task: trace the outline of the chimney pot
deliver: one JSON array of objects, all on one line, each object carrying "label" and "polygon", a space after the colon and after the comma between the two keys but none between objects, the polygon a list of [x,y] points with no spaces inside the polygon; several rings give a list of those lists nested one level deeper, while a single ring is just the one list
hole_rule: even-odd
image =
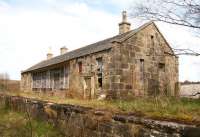
[{"label": "chimney pot", "polygon": [[119,23],[119,34],[122,34],[127,32],[131,30],[130,29],[131,24],[128,22],[127,21],[127,13],[128,12],[124,11],[122,13],[122,21],[123,22]]},{"label": "chimney pot", "polygon": [[52,57],[53,59],[53,54],[51,53],[47,53],[47,60],[51,59]]},{"label": "chimney pot", "polygon": [[65,47],[61,47],[60,50],[60,54],[62,55],[66,53],[68,49],[64,46]]},{"label": "chimney pot", "polygon": [[52,53],[51,48],[50,46],[47,54],[47,60],[53,58],[53,54]]}]

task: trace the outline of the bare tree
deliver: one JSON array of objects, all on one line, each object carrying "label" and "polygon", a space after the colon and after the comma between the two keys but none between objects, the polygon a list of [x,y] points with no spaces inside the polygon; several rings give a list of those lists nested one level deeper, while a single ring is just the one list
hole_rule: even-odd
[{"label": "bare tree", "polygon": [[[130,16],[133,18],[137,18],[145,20],[161,21],[162,22],[183,26],[190,28],[198,35],[200,34],[200,0],[141,0],[139,3],[135,4],[136,5],[130,9],[133,9]],[[183,55],[200,56],[200,53],[194,51],[190,49],[173,49],[175,53],[175,55]]]},{"label": "bare tree", "polygon": [[173,50],[176,56],[177,55],[185,55],[196,56],[200,56],[200,53],[197,52],[190,49],[173,49]]},{"label": "bare tree", "polygon": [[132,8],[131,16],[134,17],[138,17],[142,19],[158,21],[166,22],[167,23],[179,25],[189,27],[191,28],[200,30],[200,0],[142,0]]}]

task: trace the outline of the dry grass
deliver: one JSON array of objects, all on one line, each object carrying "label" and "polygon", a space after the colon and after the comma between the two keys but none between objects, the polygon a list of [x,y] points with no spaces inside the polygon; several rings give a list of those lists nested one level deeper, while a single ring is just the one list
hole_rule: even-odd
[{"label": "dry grass", "polygon": [[0,91],[10,91],[19,90],[20,88],[20,81],[14,80],[0,80]]},{"label": "dry grass", "polygon": [[155,98],[147,97],[134,98],[131,100],[125,101],[127,100],[106,100],[102,101],[94,100],[85,100],[77,99],[61,98],[54,96],[50,96],[42,94],[35,94],[31,92],[27,93],[18,93],[14,92],[16,93],[9,93],[10,95],[21,96],[30,98],[34,98],[38,99],[52,102],[56,103],[65,104],[79,105],[87,107],[91,107],[97,109],[104,109],[110,111],[114,113],[119,113],[134,114],[140,116],[156,119],[158,119],[174,121],[186,123],[190,123],[200,124],[200,100],[198,99],[194,100],[194,99],[179,98],[159,97]]},{"label": "dry grass", "polygon": [[[31,130],[34,137],[62,137],[61,133],[49,123],[37,120],[34,120],[32,119],[29,121],[26,115],[21,113],[10,111],[12,110],[7,109],[3,106],[0,105],[0,136],[3,137],[30,137],[31,135]],[[32,128],[30,128],[30,121],[32,125]]]}]

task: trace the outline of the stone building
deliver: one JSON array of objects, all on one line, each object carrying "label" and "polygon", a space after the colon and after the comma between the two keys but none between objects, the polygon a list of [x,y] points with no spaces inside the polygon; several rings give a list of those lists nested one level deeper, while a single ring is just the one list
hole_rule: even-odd
[{"label": "stone building", "polygon": [[58,94],[62,93],[66,95],[71,95],[86,98],[97,98],[100,96],[104,96],[114,98],[121,98],[133,95],[133,96],[152,95],[171,95],[173,96],[178,95],[179,90],[178,77],[178,59],[175,55],[172,49],[159,30],[154,22],[149,22],[134,30],[130,30],[131,24],[127,22],[126,12],[122,11],[122,21],[119,25],[119,34],[115,36],[95,43],[69,52],[68,53],[65,47],[61,48],[61,55],[55,57],[50,53],[47,54],[47,59],[36,64],[21,73],[21,90],[26,91],[43,91],[47,93]]}]

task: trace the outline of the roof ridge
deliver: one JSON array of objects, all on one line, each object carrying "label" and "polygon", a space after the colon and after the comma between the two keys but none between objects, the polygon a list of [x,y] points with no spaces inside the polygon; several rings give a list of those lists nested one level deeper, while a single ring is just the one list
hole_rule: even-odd
[{"label": "roof ridge", "polygon": [[[154,21],[150,21],[146,23],[139,27],[135,29],[131,30],[133,32],[131,33],[130,34],[126,36],[121,38],[121,39],[115,41],[120,43],[126,40],[137,33],[138,32],[145,28],[151,24],[153,24],[151,23],[155,24]],[[113,42],[115,42],[114,40]]]},{"label": "roof ridge", "polygon": [[[106,42],[104,41],[110,40],[117,37],[118,36],[124,35],[128,33],[131,33],[129,32],[134,30],[131,30],[127,32],[122,34],[118,34],[108,38],[95,42],[91,44],[86,45],[82,47],[75,49],[71,51],[69,51],[72,52],[78,50],[83,49],[92,45],[97,44],[101,42]],[[68,53],[70,53],[68,52],[64,54],[62,54],[64,55]],[[58,56],[62,56],[62,55],[58,55]],[[56,55],[54,58],[57,57]]]},{"label": "roof ridge", "polygon": [[52,65],[60,63],[71,59],[76,58],[87,55],[89,54],[98,52],[110,49],[111,47],[112,49],[112,44],[110,44],[114,41],[119,41],[119,42],[124,40],[135,34],[139,31],[147,26],[152,23],[152,21],[147,23],[135,29],[129,31],[125,33],[116,35],[112,37],[104,39],[99,41],[82,47],[77,49],[75,49],[71,51],[61,55],[59,55],[47,60],[44,60],[23,71],[22,72],[22,73],[31,71],[46,67]]}]

